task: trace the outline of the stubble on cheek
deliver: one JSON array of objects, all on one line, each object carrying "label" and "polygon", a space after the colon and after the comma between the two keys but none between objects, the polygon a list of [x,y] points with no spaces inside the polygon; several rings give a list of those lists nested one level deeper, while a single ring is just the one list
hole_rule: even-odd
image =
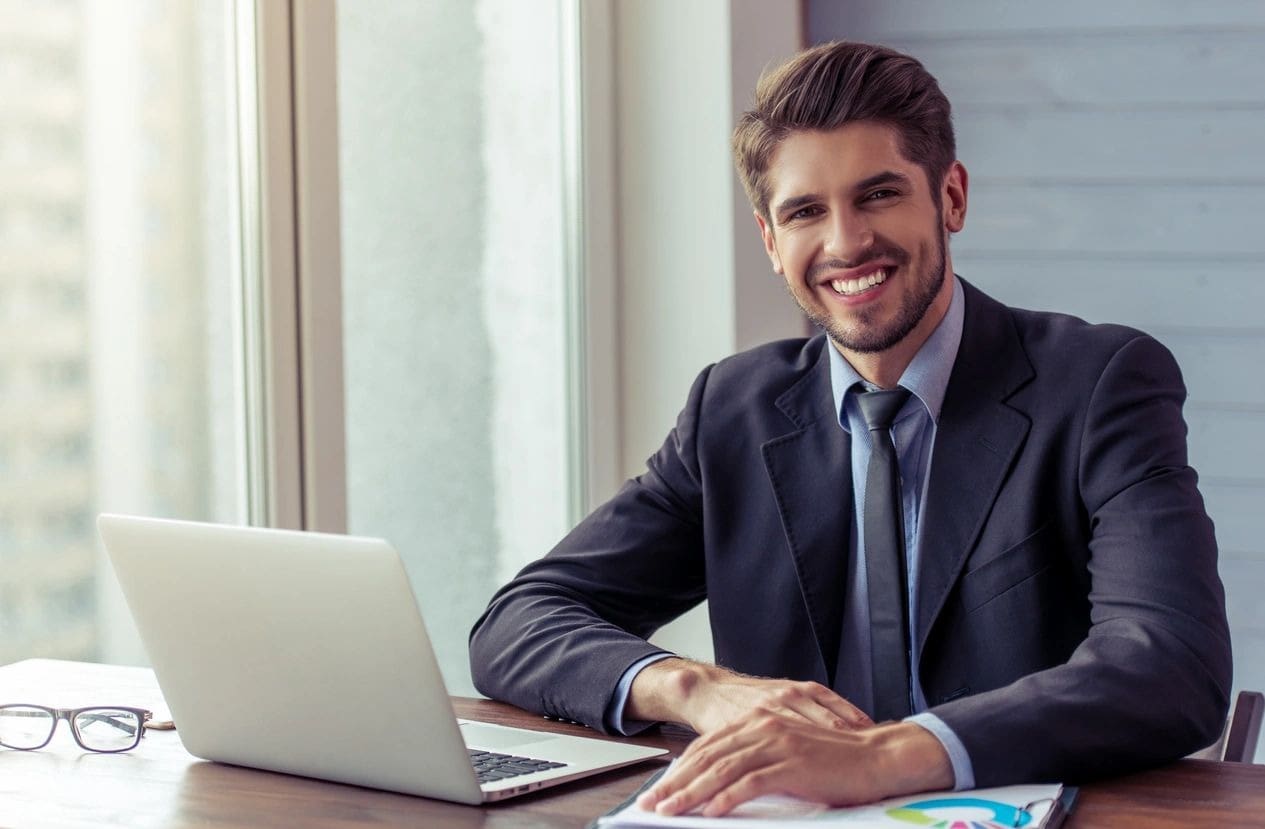
[{"label": "stubble on cheek", "polygon": [[[849,319],[843,319],[833,316],[806,279],[814,270],[810,268],[802,289],[811,302],[801,298],[788,282],[787,288],[801,308],[813,323],[824,330],[833,341],[847,350],[863,353],[879,353],[892,347],[908,336],[928,311],[946,277],[947,245],[943,237],[937,233],[937,242],[924,241],[919,244],[919,256],[915,263],[905,250],[890,245],[883,254],[901,263],[895,277],[899,280],[915,280],[912,292],[893,298],[897,303],[885,325],[881,310],[873,305],[851,309]],[[917,263],[926,263],[919,272]]]}]

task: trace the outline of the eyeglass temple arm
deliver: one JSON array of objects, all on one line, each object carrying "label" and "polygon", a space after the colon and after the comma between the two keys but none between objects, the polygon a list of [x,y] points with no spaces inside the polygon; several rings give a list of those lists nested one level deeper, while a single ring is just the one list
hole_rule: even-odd
[{"label": "eyeglass temple arm", "polygon": [[[137,729],[129,722],[110,715],[111,714],[92,712],[84,712],[80,715],[93,721],[102,722],[112,726],[126,733],[130,736],[135,735]],[[142,729],[151,716],[150,712],[144,712],[141,716],[141,725]]]}]

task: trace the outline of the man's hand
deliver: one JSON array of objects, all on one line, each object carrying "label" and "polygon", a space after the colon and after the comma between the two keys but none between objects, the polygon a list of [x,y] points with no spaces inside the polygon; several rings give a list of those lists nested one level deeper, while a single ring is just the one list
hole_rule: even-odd
[{"label": "man's hand", "polygon": [[700,808],[705,816],[722,816],[745,801],[769,793],[788,794],[831,805],[851,805],[911,792],[950,788],[954,783],[951,762],[938,740],[928,731],[913,723],[893,723],[857,731],[832,728],[801,718],[765,712],[736,722],[695,740],[663,779],[638,799],[638,806],[666,815],[681,814]]},{"label": "man's hand", "polygon": [[648,666],[637,675],[631,687],[625,713],[630,719],[680,722],[704,736],[734,723],[747,721],[754,715],[767,714],[785,717],[835,730],[851,730],[873,726],[867,714],[819,683],[747,677],[715,666],[672,658]]},{"label": "man's hand", "polygon": [[638,800],[640,806],[666,814],[680,814],[700,807],[709,816],[725,814],[741,803],[767,793],[784,793],[834,805],[861,803],[910,792],[950,788],[954,781],[951,763],[941,744],[930,732],[912,723],[894,723],[876,726],[864,712],[819,683],[751,678],[714,666],[673,658],[649,665],[633,681],[625,714],[632,719],[673,721],[686,724],[702,735],[690,745],[669,773]]}]

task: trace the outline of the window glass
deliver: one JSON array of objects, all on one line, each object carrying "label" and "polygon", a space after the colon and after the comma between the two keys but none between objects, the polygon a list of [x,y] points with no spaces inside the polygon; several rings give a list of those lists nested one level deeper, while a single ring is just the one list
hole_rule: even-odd
[{"label": "window glass", "polygon": [[238,257],[233,242],[228,67],[232,66],[228,2],[114,2],[110,0],[0,2],[0,267],[0,663],[36,656],[142,663],[145,659],[96,538],[95,517],[101,510],[223,521],[240,521],[233,299],[230,288]]},{"label": "window glass", "polygon": [[526,561],[544,553],[566,530],[572,482],[568,477],[566,274],[564,255],[561,82],[558,6],[500,0],[457,3],[433,0],[398,4],[340,3],[338,9],[340,147],[349,530],[390,539],[405,559],[451,693],[470,692],[466,647],[468,630],[496,587]]}]

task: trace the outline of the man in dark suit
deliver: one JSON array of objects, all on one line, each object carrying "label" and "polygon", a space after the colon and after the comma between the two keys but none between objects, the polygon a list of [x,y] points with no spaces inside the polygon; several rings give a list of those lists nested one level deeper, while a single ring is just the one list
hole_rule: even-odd
[{"label": "man in dark suit", "polygon": [[[966,220],[968,178],[956,157],[948,101],[917,60],[877,46],[841,43],[808,50],[765,77],[734,136],[735,155],[773,268],[824,335],[764,345],[709,366],[697,379],[674,429],[644,472],[496,595],[470,637],[475,684],[491,697],[623,734],[657,721],[682,721],[702,735],[642,802],[670,814],[697,807],[718,815],[763,792],[786,792],[833,803],[852,803],[921,790],[1091,778],[1172,760],[1213,741],[1225,718],[1231,681],[1230,646],[1213,532],[1186,456],[1183,379],[1169,351],[1139,331],[1005,307],[953,275],[947,240]],[[708,598],[717,666],[682,660],[647,643],[646,636],[703,599]]]}]

